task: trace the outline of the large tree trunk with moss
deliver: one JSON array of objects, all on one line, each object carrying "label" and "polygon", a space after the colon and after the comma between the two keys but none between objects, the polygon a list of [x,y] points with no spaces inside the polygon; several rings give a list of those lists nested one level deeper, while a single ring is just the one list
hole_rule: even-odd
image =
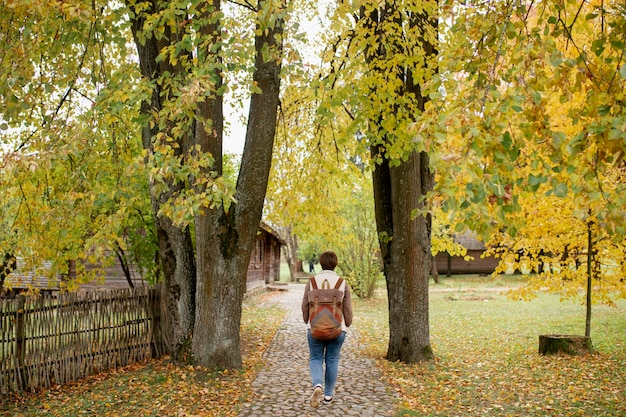
[{"label": "large tree trunk with moss", "polygon": [[[185,187],[184,181],[169,181],[165,192],[157,191],[152,182],[149,186],[158,242],[158,264],[160,272],[162,289],[161,304],[164,315],[162,323],[166,347],[175,358],[183,354],[184,346],[188,344],[193,328],[195,301],[195,289],[196,275],[194,253],[190,231],[187,227],[178,227],[167,217],[159,213],[163,204]],[[170,65],[169,60],[156,60],[162,48],[178,39],[179,34],[171,32],[169,26],[165,28],[166,33],[158,39],[142,29],[147,16],[160,13],[159,4],[153,3],[150,9],[135,13],[131,21],[133,34],[138,51],[141,74],[154,86],[150,98],[141,103],[141,114],[148,119],[153,114],[158,114],[162,108],[165,98],[160,94],[159,79],[165,72],[175,75],[183,70],[179,67]],[[161,128],[156,122],[145,126],[142,131],[143,146],[149,153],[153,151],[156,137]],[[189,151],[189,138],[184,138],[174,149],[177,156]],[[134,3],[128,2],[129,8],[134,11]]]},{"label": "large tree trunk with moss", "polygon": [[[246,289],[247,270],[261,218],[271,164],[279,100],[282,45],[283,18],[279,17],[273,22],[265,21],[257,25],[255,66],[253,81],[260,91],[252,94],[245,142],[235,196],[237,203],[231,205],[227,212],[222,208],[208,210],[196,217],[196,239],[198,282],[196,295],[197,305],[192,350],[197,363],[207,367],[227,369],[241,367],[240,327],[243,297]],[[205,149],[215,149],[221,141],[221,132],[202,136],[198,135],[200,145]],[[214,104],[206,107],[203,119],[216,121],[221,119],[221,105]],[[261,10],[263,1],[256,6]]]}]

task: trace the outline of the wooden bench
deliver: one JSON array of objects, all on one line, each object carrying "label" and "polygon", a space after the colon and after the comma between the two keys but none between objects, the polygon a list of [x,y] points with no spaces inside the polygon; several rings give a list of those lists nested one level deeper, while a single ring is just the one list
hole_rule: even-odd
[{"label": "wooden bench", "polygon": [[294,277],[295,282],[300,283],[301,281],[305,283],[314,275],[308,274],[304,274],[300,273]]}]

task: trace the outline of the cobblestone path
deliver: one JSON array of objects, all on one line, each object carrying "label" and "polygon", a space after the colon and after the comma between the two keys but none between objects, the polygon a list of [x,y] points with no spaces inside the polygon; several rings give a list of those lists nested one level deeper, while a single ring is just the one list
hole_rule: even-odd
[{"label": "cobblestone path", "polygon": [[349,328],[342,352],[337,383],[333,403],[315,408],[310,406],[309,401],[312,391],[308,366],[308,347],[306,339],[306,327],[302,320],[300,305],[304,289],[304,284],[289,284],[287,292],[281,293],[279,303],[289,311],[265,354],[265,364],[253,384],[254,393],[250,402],[244,404],[238,417],[263,417],[286,416],[295,417],[342,416],[381,417],[393,415],[396,398],[391,389],[381,381],[379,372],[372,361],[358,354],[358,335]]}]

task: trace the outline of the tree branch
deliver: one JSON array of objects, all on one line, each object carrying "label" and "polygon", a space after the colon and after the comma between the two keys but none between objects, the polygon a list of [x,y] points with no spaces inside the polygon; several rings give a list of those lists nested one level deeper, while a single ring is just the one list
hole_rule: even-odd
[{"label": "tree branch", "polygon": [[[90,26],[89,33],[85,43],[84,42],[85,47],[79,60],[79,64],[73,78],[55,109],[50,120],[50,124],[56,117],[67,100],[77,81],[82,69],[84,66],[86,56],[89,50],[90,42],[94,32],[97,19],[95,19]],[[40,130],[37,127],[15,150],[16,153],[26,147],[31,138]],[[45,127],[47,123],[45,119],[44,119],[41,125],[41,129]]]},{"label": "tree branch", "polygon": [[242,0],[242,2],[237,1],[233,0],[228,0],[229,2],[230,3],[243,7],[251,11],[256,13],[258,11],[256,7],[248,1],[246,0]]}]

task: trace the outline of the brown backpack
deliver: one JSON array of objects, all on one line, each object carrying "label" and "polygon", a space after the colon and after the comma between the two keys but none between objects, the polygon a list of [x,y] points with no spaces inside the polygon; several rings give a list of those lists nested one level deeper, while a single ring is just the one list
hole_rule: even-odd
[{"label": "brown backpack", "polygon": [[315,278],[313,276],[310,280],[310,290],[308,295],[309,305],[309,322],[311,326],[311,336],[316,339],[325,341],[334,339],[340,335],[342,331],[343,307],[343,302],[344,292],[339,289],[343,283],[343,279],[339,278],[334,288],[330,288],[330,285],[327,279],[322,282],[322,288],[318,288]]}]

